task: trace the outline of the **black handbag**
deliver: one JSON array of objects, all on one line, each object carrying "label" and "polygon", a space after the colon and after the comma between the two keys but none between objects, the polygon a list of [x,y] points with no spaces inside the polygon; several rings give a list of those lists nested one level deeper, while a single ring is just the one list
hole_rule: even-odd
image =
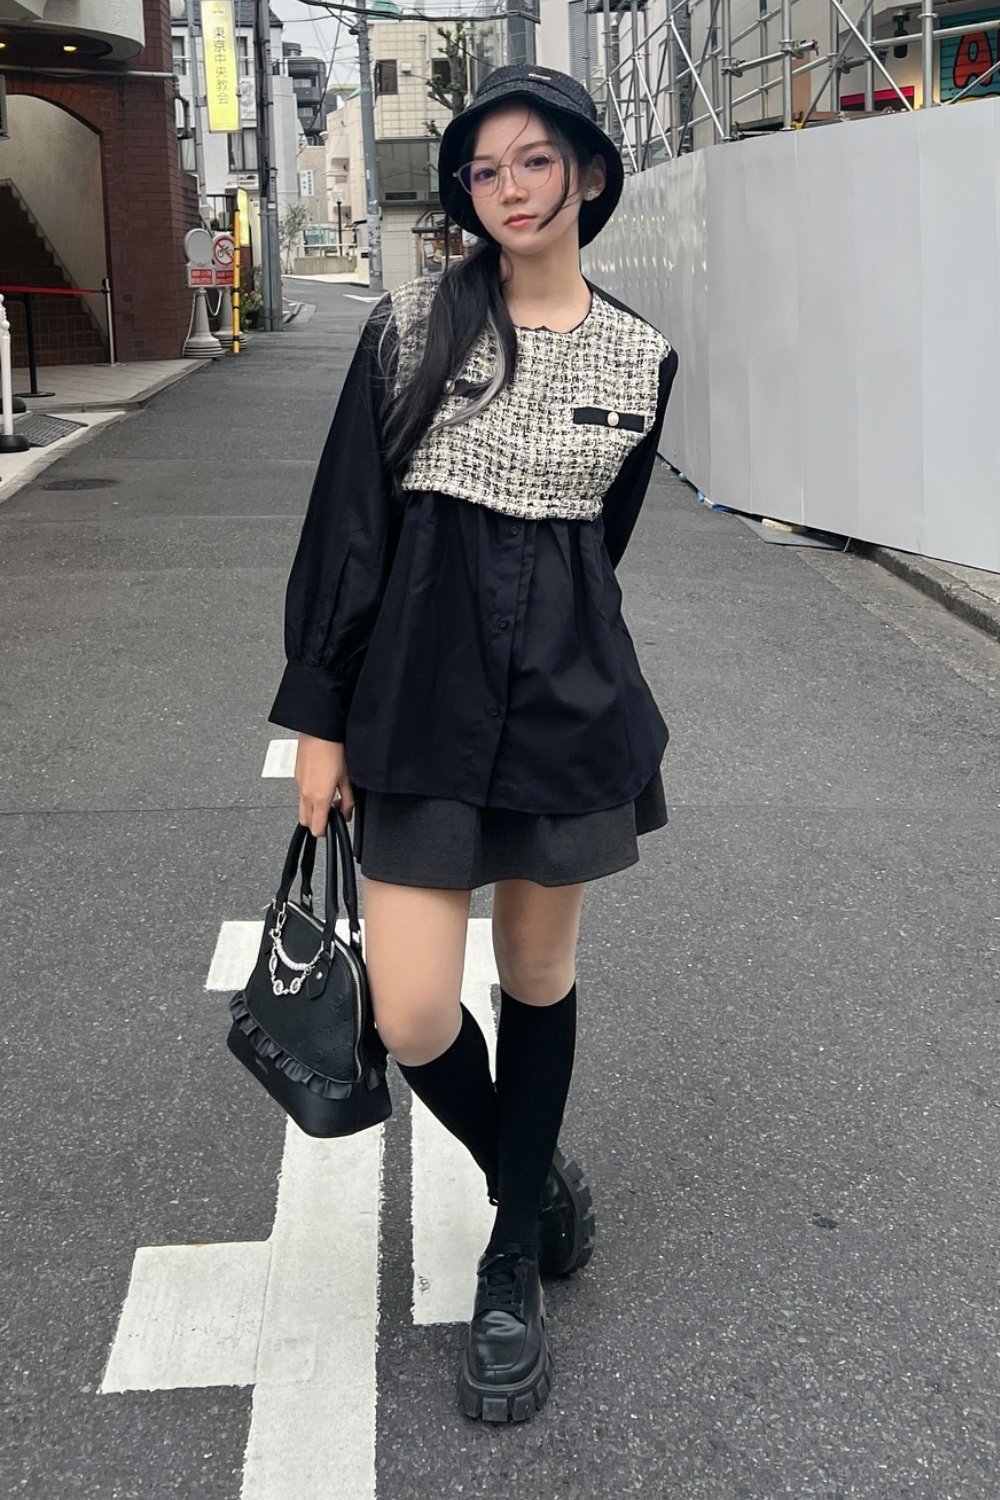
[{"label": "black handbag", "polygon": [[[226,1045],[306,1134],[319,1137],[345,1136],[385,1121],[393,1109],[386,1079],[387,1052],[375,1027],[368,977],[362,951],[356,874],[347,823],[339,809],[333,806],[327,825],[325,911],[322,923],[313,912],[312,879],[317,840],[304,825],[297,825],[289,846],[279,888],[267,909],[257,960],[245,988],[228,1001],[232,1020]],[[351,941],[346,942],[334,931],[338,912],[338,856],[343,864],[343,887]],[[300,872],[300,902],[288,899],[297,868]]]}]

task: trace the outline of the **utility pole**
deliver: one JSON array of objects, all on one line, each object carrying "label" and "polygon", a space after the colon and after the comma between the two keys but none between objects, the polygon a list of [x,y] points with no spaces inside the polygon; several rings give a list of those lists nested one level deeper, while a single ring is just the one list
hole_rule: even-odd
[{"label": "utility pole", "polygon": [[196,0],[186,0],[186,15],[188,34],[188,65],[190,69],[191,93],[195,149],[195,169],[198,189],[199,213],[204,224],[209,223],[202,117],[203,97],[201,93],[199,59],[197,36],[201,28],[197,25]]},{"label": "utility pole", "polygon": [[372,290],[381,293],[383,288],[381,207],[375,132],[368,24],[365,10],[358,8],[356,25],[349,29],[358,36],[363,149],[366,185],[369,282]]},{"label": "utility pole", "polygon": [[275,141],[273,95],[270,44],[270,22],[268,0],[256,0],[254,14],[254,42],[256,81],[257,137],[261,238],[262,324],[264,331],[274,331],[283,327],[280,259],[277,208],[276,171],[273,161]]}]

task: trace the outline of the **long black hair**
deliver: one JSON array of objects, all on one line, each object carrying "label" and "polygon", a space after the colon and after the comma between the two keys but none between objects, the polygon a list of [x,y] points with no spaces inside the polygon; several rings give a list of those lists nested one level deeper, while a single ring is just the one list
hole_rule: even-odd
[{"label": "long black hair", "polygon": [[[424,433],[467,421],[479,412],[513,380],[517,356],[517,336],[501,290],[500,270],[502,246],[488,237],[466,257],[453,263],[442,273],[432,302],[421,359],[409,380],[387,402],[382,415],[384,454],[387,467],[400,479]],[[459,412],[430,424],[442,399],[445,382],[459,374],[469,352],[484,328],[491,334],[498,352],[492,375],[469,392],[469,402]],[[579,192],[593,156],[587,138],[570,123],[533,100],[532,108],[543,120],[563,163],[563,183],[559,202],[539,224],[549,224],[565,205],[569,195],[571,161],[577,165]],[[477,134],[483,115],[470,124],[463,145],[462,160],[470,160],[474,152]]]}]

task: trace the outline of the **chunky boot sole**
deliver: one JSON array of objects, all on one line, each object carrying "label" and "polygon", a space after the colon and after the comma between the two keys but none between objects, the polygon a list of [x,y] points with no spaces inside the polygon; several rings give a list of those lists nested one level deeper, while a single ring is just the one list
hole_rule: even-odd
[{"label": "chunky boot sole", "polygon": [[590,1187],[579,1164],[573,1159],[567,1160],[557,1147],[551,1166],[559,1178],[564,1192],[572,1199],[574,1206],[573,1222],[574,1232],[572,1245],[564,1248],[557,1257],[543,1243],[539,1259],[539,1274],[550,1276],[566,1276],[583,1267],[591,1258],[595,1242],[595,1217]]},{"label": "chunky boot sole", "polygon": [[552,1385],[552,1364],[551,1355],[546,1344],[543,1356],[535,1370],[528,1377],[514,1385],[477,1382],[469,1369],[467,1352],[463,1351],[457,1379],[457,1390],[460,1407],[466,1416],[488,1422],[501,1423],[522,1421],[530,1418],[546,1404]]}]

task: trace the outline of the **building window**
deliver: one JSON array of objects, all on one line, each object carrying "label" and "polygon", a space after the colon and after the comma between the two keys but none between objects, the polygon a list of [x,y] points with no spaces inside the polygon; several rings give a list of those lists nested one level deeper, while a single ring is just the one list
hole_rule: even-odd
[{"label": "building window", "polygon": [[234,172],[244,172],[255,171],[258,165],[257,154],[257,134],[255,129],[247,128],[237,132],[228,132],[229,171]]},{"label": "building window", "polygon": [[172,50],[173,72],[179,76],[184,76],[187,72],[186,39],[185,35],[173,35],[171,40]]},{"label": "building window", "polygon": [[443,88],[448,88],[451,84],[451,65],[449,57],[436,57],[431,59],[431,76],[432,82],[440,84]]},{"label": "building window", "polygon": [[250,48],[249,37],[245,34],[238,33],[236,37],[237,50],[238,72],[240,77],[248,77],[252,70],[252,62],[250,54]]},{"label": "building window", "polygon": [[376,142],[379,182],[383,201],[387,203],[413,202],[432,203],[436,197],[436,143],[426,138],[383,139]]},{"label": "building window", "polygon": [[398,95],[397,63],[395,59],[376,61],[374,68],[374,92],[376,98],[382,95]]}]

